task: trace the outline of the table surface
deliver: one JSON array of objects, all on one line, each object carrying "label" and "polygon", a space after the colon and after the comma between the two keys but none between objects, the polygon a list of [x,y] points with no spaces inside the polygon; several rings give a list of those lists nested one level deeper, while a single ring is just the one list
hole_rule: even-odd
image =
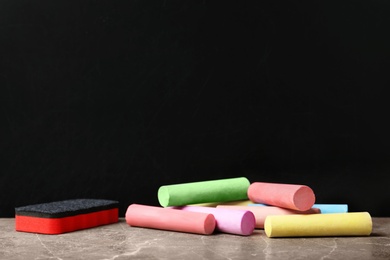
[{"label": "table surface", "polygon": [[14,230],[15,218],[1,218],[0,223],[0,259],[95,259],[181,259],[268,259],[350,259],[390,259],[390,218],[373,218],[373,233],[368,237],[326,237],[304,238],[268,238],[262,229],[258,229],[250,236],[242,236],[226,234],[201,235],[133,227],[128,226],[122,217],[118,223],[98,227],[59,235],[47,235],[19,232]]}]

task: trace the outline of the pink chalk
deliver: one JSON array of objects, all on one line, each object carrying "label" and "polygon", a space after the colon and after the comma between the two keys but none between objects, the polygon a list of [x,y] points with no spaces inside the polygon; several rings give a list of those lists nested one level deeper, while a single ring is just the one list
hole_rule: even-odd
[{"label": "pink chalk", "polygon": [[228,209],[207,207],[195,206],[185,206],[181,207],[174,207],[185,211],[200,212],[209,213],[214,215],[216,222],[216,230],[220,231],[220,232],[240,235],[244,235],[244,236],[252,234],[255,227],[255,216],[251,211],[247,210],[234,210]]},{"label": "pink chalk", "polygon": [[313,190],[309,187],[304,185],[288,184],[271,183],[259,182],[253,182],[249,187],[247,193],[249,199],[255,203],[259,203],[291,209],[303,211],[308,210],[312,207],[315,202],[315,196]]},{"label": "pink chalk", "polygon": [[264,222],[267,216],[274,215],[281,215],[302,214],[316,214],[321,213],[320,209],[316,208],[312,208],[306,211],[300,211],[283,208],[271,206],[258,207],[248,206],[242,206],[222,205],[218,205],[216,209],[220,208],[239,210],[247,210],[251,211],[254,215],[256,220],[256,228],[264,228]]},{"label": "pink chalk", "polygon": [[135,204],[131,204],[127,209],[125,217],[127,223],[131,226],[150,228],[191,233],[204,234],[208,235],[213,233],[215,229],[216,223],[214,216],[212,214],[197,212],[184,211],[175,209]]}]

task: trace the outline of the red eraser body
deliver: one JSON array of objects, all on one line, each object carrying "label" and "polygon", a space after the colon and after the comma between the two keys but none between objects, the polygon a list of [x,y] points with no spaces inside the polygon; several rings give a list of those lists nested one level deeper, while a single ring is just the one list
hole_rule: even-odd
[{"label": "red eraser body", "polygon": [[17,231],[47,234],[59,234],[98,226],[118,222],[118,202],[109,200],[81,199],[77,199],[75,200],[68,200],[48,203],[31,205],[22,207],[15,208],[15,230]]},{"label": "red eraser body", "polygon": [[184,211],[177,209],[165,208],[136,204],[131,204],[126,211],[126,222],[131,226],[150,228],[173,231],[202,234],[210,234],[214,232],[216,225],[215,217],[211,214],[207,213]]},{"label": "red eraser body", "polygon": [[261,203],[269,205],[281,207],[295,210],[304,211],[308,210],[314,205],[315,201],[315,195],[312,189],[306,185],[288,184],[273,183],[259,182],[255,182],[250,185],[248,189],[247,194],[250,200],[256,203]]}]

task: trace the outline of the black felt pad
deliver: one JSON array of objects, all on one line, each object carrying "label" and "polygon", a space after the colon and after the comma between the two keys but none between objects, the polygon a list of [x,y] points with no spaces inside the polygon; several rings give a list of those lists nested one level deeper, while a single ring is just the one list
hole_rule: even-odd
[{"label": "black felt pad", "polygon": [[76,199],[72,200],[67,200],[47,203],[24,206],[15,208],[15,214],[19,216],[29,216],[47,218],[59,218],[94,212],[104,210],[116,208],[118,207],[118,201],[97,199]]}]

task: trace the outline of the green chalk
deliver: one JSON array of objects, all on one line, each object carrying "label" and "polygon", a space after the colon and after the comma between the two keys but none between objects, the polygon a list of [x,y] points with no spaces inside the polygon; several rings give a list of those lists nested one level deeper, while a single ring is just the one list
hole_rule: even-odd
[{"label": "green chalk", "polygon": [[160,205],[164,207],[173,206],[180,206],[200,203],[221,202],[243,200],[248,199],[247,193],[250,183],[248,179],[244,177],[238,177],[238,178],[204,181],[180,184],[166,185],[160,187],[158,191],[158,198]]}]

